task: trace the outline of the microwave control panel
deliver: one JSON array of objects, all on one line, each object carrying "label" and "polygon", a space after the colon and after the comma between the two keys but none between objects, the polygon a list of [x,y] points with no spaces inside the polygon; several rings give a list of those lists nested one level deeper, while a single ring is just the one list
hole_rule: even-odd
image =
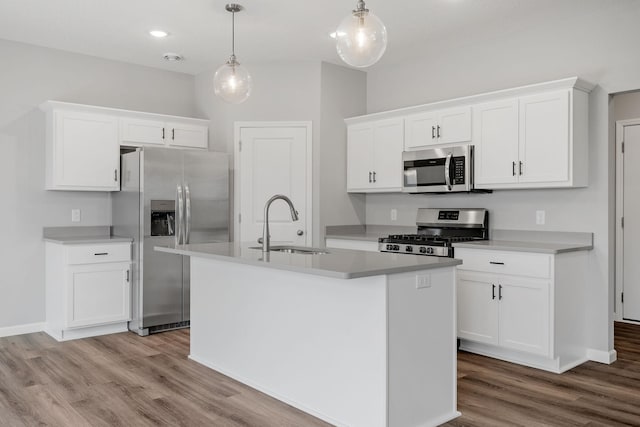
[{"label": "microwave control panel", "polygon": [[453,173],[452,182],[453,185],[458,184],[465,184],[465,159],[464,155],[459,157],[452,157],[453,166],[452,164]]}]

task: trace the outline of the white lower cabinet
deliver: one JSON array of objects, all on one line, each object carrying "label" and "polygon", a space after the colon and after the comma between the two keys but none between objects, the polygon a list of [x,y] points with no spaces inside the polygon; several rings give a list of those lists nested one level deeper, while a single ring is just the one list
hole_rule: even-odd
[{"label": "white lower cabinet", "polygon": [[131,243],[81,244],[62,244],[46,242],[46,332],[60,341],[128,330],[127,323],[131,317]]},{"label": "white lower cabinet", "polygon": [[584,327],[585,319],[583,277],[586,264],[586,252],[548,254],[455,248],[455,256],[464,262],[458,268],[457,285],[458,337],[461,341],[461,349],[559,373],[586,361],[587,350]]}]

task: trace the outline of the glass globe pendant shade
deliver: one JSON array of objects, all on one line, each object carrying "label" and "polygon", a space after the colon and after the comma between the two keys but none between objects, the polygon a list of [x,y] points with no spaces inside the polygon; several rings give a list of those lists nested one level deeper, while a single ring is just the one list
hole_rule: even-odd
[{"label": "glass globe pendant shade", "polygon": [[215,95],[221,98],[225,101],[232,104],[239,104],[245,101],[250,96],[252,87],[252,79],[247,69],[235,60],[233,55],[226,63],[219,67],[214,76],[214,89]]},{"label": "glass globe pendant shade", "polygon": [[339,55],[342,60],[349,65],[360,68],[370,66],[376,63],[383,55],[386,49],[387,43],[387,32],[385,27],[381,20],[375,15],[364,8],[364,2],[358,4],[358,9],[354,10],[352,14],[348,16],[341,22],[336,31],[336,48]]}]

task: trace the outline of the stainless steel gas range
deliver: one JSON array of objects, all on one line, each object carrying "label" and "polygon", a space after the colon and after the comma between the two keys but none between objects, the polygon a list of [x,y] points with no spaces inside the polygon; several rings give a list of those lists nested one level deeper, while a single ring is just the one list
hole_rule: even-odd
[{"label": "stainless steel gas range", "polygon": [[379,239],[379,251],[430,256],[453,257],[454,253],[453,243],[457,242],[475,240],[485,240],[489,239],[488,216],[488,211],[484,209],[442,209],[420,208],[417,214],[417,234],[391,235]]}]

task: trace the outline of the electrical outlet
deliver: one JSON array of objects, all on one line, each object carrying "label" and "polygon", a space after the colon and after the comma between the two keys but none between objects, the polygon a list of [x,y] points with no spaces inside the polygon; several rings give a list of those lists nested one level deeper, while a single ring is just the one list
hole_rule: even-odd
[{"label": "electrical outlet", "polygon": [[416,278],[416,289],[430,288],[431,286],[430,275],[417,275]]},{"label": "electrical outlet", "polygon": [[390,217],[392,221],[396,221],[397,219],[397,209],[393,208],[395,209],[391,209],[390,213]]},{"label": "electrical outlet", "polygon": [[544,225],[545,223],[545,214],[546,214],[544,210],[537,210],[536,213],[536,224],[539,225]]},{"label": "electrical outlet", "polygon": [[80,209],[72,209],[71,212],[71,221],[74,222],[80,222],[81,220],[81,213]]}]

